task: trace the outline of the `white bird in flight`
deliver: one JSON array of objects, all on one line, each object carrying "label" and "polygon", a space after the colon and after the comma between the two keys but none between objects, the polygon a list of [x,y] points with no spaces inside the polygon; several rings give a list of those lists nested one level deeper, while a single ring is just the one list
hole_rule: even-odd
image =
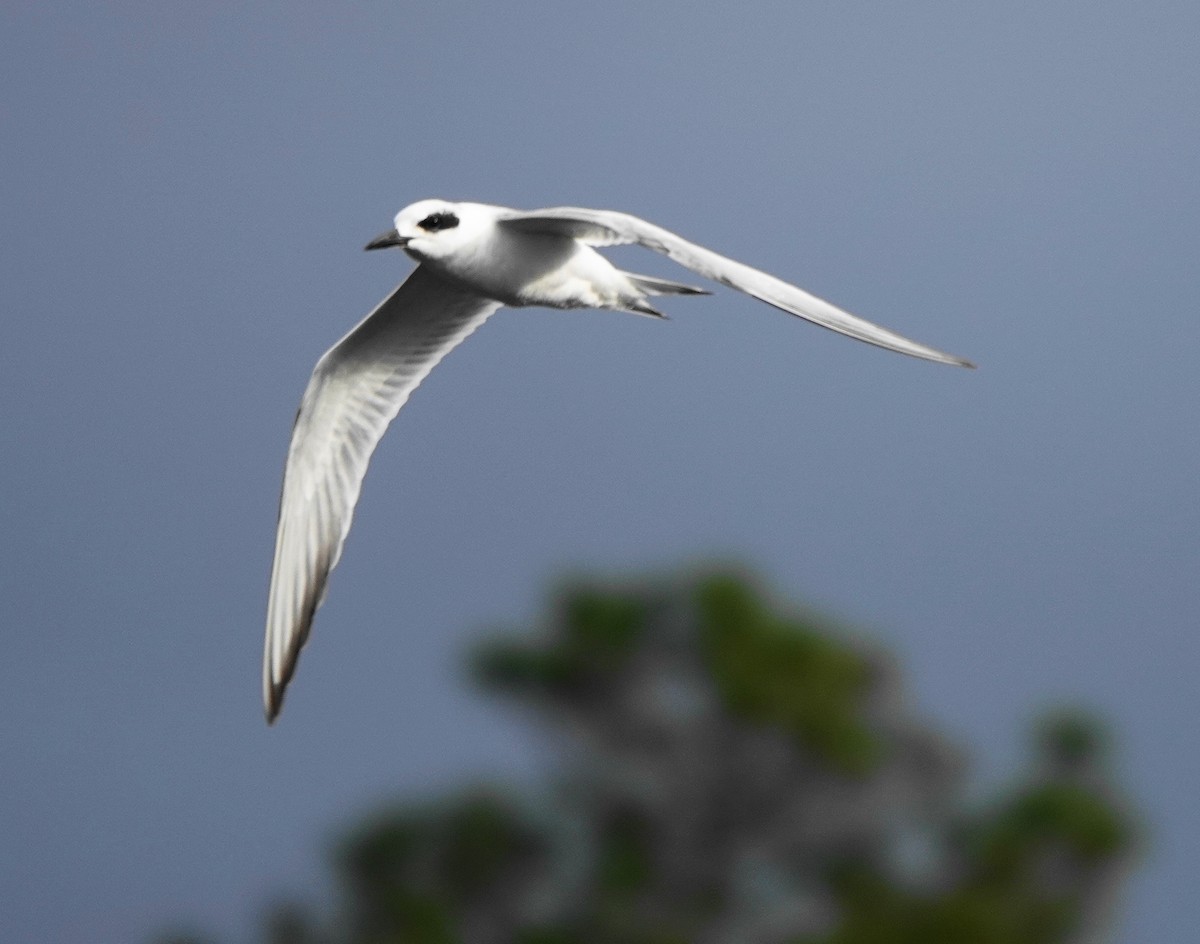
[{"label": "white bird in flight", "polygon": [[565,207],[523,211],[483,204],[424,200],[406,207],[394,217],[394,227],[366,245],[367,250],[398,246],[419,263],[416,269],[360,323],[319,359],[301,400],[286,461],[268,603],[263,672],[264,706],[268,722],[274,721],[347,536],[369,459],[386,429],[410,395],[441,359],[503,305],[622,310],[663,318],[647,300],[648,296],[710,294],[705,290],[654,277],[620,271],[592,247],[635,243],[663,254],[696,273],[824,327],[886,349],[945,364],[973,367],[968,360],[930,348],[866,321],[773,276],[720,255],[632,215],[613,211]]}]

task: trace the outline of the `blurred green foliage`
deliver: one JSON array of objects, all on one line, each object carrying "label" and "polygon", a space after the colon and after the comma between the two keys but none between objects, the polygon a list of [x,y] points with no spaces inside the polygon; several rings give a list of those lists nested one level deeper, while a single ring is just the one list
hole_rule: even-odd
[{"label": "blurred green foliage", "polygon": [[540,689],[550,692],[566,692],[595,685],[619,669],[628,655],[633,651],[648,615],[646,601],[637,597],[582,589],[566,597],[556,637],[550,645],[534,647],[516,641],[495,643],[479,653],[475,661],[475,673],[484,685],[499,689]]},{"label": "blurred green foliage", "polygon": [[869,664],[858,653],[812,623],[774,613],[744,580],[726,574],[702,580],[696,592],[699,614],[699,642],[705,663],[728,711],[752,724],[778,726],[845,773],[866,773],[878,761],[880,745],[861,716],[862,701],[871,681]]},{"label": "blurred green foliage", "polygon": [[540,633],[505,636],[480,647],[472,667],[484,688],[535,706],[550,726],[569,730],[576,742],[544,793],[526,796],[492,786],[368,818],[340,844],[336,857],[342,904],[320,921],[298,908],[280,909],[266,930],[269,944],[965,944],[1077,944],[1102,937],[1136,846],[1133,819],[1109,778],[1102,726],[1082,712],[1051,714],[1037,726],[1029,769],[983,801],[968,802],[959,753],[909,712],[889,662],[818,618],[780,612],[743,576],[719,573],[630,587],[577,586],[564,593]]}]

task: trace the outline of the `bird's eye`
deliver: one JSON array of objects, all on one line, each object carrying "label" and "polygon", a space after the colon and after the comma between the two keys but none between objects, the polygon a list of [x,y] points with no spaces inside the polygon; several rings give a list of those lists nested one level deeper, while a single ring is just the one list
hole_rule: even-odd
[{"label": "bird's eye", "polygon": [[419,222],[418,226],[423,229],[430,232],[453,228],[459,224],[459,219],[455,214],[448,212],[435,212]]}]

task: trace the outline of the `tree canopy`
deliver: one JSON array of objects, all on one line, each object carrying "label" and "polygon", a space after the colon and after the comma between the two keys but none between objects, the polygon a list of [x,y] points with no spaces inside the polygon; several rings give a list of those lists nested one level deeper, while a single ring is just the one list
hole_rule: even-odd
[{"label": "tree canopy", "polygon": [[368,816],[344,838],[333,857],[342,900],[331,916],[315,916],[300,908],[279,909],[264,935],[271,944],[761,944],[1073,944],[1102,938],[1136,847],[1132,815],[1110,779],[1104,730],[1084,713],[1058,713],[1036,724],[1028,768],[987,796],[968,784],[966,756],[911,711],[892,659],[821,616],[778,609],[743,575],[721,572],[619,586],[579,583],[560,594],[544,624],[536,632],[505,634],[482,645],[472,660],[472,675],[488,692],[524,704],[558,746],[560,760],[542,789],[526,794],[505,787],[475,788],[430,803],[406,804]]}]

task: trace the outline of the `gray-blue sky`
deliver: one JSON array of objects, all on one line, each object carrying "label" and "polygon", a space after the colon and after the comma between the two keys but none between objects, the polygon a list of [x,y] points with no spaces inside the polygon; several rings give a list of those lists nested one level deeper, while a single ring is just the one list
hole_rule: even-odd
[{"label": "gray-blue sky", "polygon": [[[903,657],[918,701],[933,721],[980,748],[985,771],[1005,771],[1034,707],[1069,697],[1097,707],[1116,724],[1129,785],[1150,811],[1155,846],[1128,905],[1127,940],[1184,941],[1200,920],[1197,897],[1200,554],[1196,424],[1200,223],[1200,11],[1189,3],[630,4],[6,4],[0,16],[4,345],[0,346],[0,514],[5,656],[0,662],[0,939],[123,942],[178,919],[241,934],[267,894],[317,884],[322,840],[347,814],[396,791],[425,792],[470,775],[524,776],[537,765],[514,720],[465,692],[457,672],[462,649],[488,625],[534,617],[549,579],[574,570],[630,571],[719,553],[758,567],[782,595],[802,597],[870,627]],[[400,206],[428,195],[530,206],[570,203],[631,210],[928,343],[978,360],[975,374],[919,363],[822,332],[732,293],[670,302],[670,324],[606,313],[504,312],[451,356],[414,397],[377,454],[352,536],[279,726],[266,730],[258,706],[260,636],[282,458],[294,409],[314,359],[408,271],[405,258],[360,252]]]}]

